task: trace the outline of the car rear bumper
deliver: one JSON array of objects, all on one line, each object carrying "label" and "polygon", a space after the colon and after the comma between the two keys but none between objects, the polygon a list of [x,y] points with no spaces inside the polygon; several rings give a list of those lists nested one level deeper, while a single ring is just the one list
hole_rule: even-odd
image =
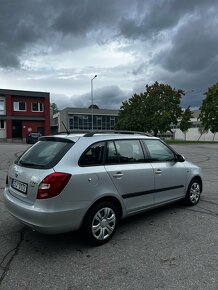
[{"label": "car rear bumper", "polygon": [[37,202],[33,205],[25,203],[10,194],[9,190],[6,188],[3,195],[4,197],[4,203],[10,214],[23,223],[37,231],[42,233],[51,234],[55,234],[67,232],[77,230],[81,227],[83,219],[88,207],[88,202],[76,203],[69,209],[69,205],[67,209],[56,209],[54,210],[42,207],[40,207],[40,202],[42,205],[43,201]]}]

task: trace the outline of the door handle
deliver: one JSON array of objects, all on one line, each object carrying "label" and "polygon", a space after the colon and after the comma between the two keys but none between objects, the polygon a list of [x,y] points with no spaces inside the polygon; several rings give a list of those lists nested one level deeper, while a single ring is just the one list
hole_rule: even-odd
[{"label": "door handle", "polygon": [[124,174],[122,172],[118,172],[112,175],[114,176],[112,177],[117,178],[121,178]]},{"label": "door handle", "polygon": [[155,171],[155,174],[161,174],[162,172],[162,170],[158,169]]}]

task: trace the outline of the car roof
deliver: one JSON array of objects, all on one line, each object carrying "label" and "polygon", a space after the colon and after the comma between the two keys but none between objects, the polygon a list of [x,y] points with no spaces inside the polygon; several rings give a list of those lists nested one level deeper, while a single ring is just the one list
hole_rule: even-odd
[{"label": "car roof", "polygon": [[122,132],[117,131],[107,132],[98,132],[93,131],[95,132],[81,133],[74,133],[66,134],[68,133],[63,133],[56,135],[50,136],[50,137],[67,139],[76,142],[80,139],[85,139],[96,142],[97,141],[109,140],[114,139],[114,140],[125,139],[160,139],[158,138],[153,136],[142,132],[135,132],[131,131],[127,132],[128,131]]}]

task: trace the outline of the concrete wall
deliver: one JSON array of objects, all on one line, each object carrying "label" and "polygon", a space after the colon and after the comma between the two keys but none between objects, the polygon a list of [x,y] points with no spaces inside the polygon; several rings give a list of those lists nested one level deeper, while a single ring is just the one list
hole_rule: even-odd
[{"label": "concrete wall", "polygon": [[[186,134],[186,140],[193,141],[197,141],[200,136],[200,134],[198,130],[198,128],[190,128]],[[213,141],[214,134],[209,131],[209,132],[202,135],[200,139],[200,141]],[[174,129],[175,133],[175,139],[178,140],[185,140],[185,136],[183,132],[179,129]],[[214,141],[218,141],[218,133],[216,133]]]}]

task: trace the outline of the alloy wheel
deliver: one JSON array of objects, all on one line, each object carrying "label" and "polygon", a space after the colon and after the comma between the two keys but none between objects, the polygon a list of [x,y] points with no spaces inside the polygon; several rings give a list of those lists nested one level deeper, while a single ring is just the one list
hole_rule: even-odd
[{"label": "alloy wheel", "polygon": [[100,209],[94,216],[92,223],[92,233],[95,238],[95,239],[103,241],[104,240],[110,237],[114,231],[116,226],[116,217],[115,213],[113,209],[108,207],[103,207],[105,208]]}]

